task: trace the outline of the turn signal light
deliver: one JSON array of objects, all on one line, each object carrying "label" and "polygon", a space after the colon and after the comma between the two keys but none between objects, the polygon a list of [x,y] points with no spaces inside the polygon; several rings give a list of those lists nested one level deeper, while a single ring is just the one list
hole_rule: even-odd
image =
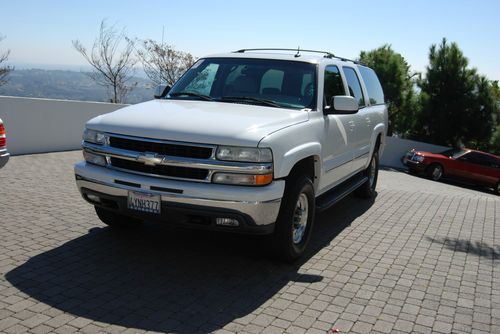
[{"label": "turn signal light", "polygon": [[0,123],[0,148],[2,148],[6,146],[6,137],[5,128],[3,123]]}]

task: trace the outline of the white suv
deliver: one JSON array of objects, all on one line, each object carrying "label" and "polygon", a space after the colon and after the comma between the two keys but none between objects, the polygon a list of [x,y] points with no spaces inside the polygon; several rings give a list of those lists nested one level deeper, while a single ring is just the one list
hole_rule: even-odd
[{"label": "white suv", "polygon": [[94,118],[87,123],[83,138],[83,152],[85,160],[75,165],[77,185],[83,197],[95,206],[97,214],[104,223],[116,227],[136,225],[144,220],[159,220],[190,227],[255,234],[272,234],[272,243],[277,255],[291,262],[304,252],[311,234],[316,209],[325,209],[352,191],[363,197],[374,196],[378,172],[378,161],[384,147],[387,124],[387,111],[381,86],[374,71],[356,62],[337,57],[327,52],[279,49],[249,49],[201,58],[171,87],[159,88],[155,100],[131,106]]}]

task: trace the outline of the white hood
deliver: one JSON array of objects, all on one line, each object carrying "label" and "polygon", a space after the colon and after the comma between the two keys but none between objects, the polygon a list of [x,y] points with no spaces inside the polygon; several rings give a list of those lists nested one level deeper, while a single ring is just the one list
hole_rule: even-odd
[{"label": "white hood", "polygon": [[261,139],[271,133],[286,127],[308,120],[308,112],[303,110],[284,109],[261,106],[231,103],[204,101],[182,100],[155,100],[126,107],[105,115],[98,116],[87,123],[88,128],[105,132],[159,139],[197,143],[233,145],[238,146],[257,146]]}]

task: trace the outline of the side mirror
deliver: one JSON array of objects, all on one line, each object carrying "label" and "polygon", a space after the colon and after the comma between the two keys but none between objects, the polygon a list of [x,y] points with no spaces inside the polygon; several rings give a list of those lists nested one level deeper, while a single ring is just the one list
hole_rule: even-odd
[{"label": "side mirror", "polygon": [[358,103],[354,97],[350,96],[333,96],[330,105],[325,108],[325,114],[352,114],[356,113],[359,109]]},{"label": "side mirror", "polygon": [[155,99],[159,99],[163,98],[167,95],[171,88],[170,86],[166,85],[159,85],[155,88],[154,97]]}]

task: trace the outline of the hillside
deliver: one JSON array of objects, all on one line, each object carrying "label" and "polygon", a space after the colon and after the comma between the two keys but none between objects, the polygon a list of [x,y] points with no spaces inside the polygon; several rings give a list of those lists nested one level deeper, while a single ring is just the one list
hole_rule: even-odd
[{"label": "hillside", "polygon": [[[9,79],[8,83],[0,87],[0,95],[58,99],[104,102],[110,100],[104,88],[98,85],[82,72],[62,70],[23,69],[18,70],[17,69],[9,74]],[[125,102],[134,104],[152,99],[153,95],[153,86],[149,80],[142,78],[134,77],[132,81],[138,83],[137,87],[129,94]]]}]

